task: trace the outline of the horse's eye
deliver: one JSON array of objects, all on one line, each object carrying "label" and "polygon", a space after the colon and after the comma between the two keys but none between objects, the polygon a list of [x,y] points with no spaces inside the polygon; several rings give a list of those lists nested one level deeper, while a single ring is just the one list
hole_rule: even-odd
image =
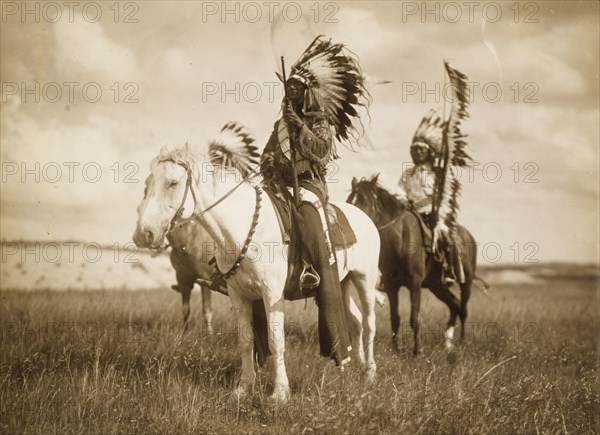
[{"label": "horse's eye", "polygon": [[179,181],[178,180],[174,180],[170,182],[168,186],[169,188],[173,188],[178,185]]}]

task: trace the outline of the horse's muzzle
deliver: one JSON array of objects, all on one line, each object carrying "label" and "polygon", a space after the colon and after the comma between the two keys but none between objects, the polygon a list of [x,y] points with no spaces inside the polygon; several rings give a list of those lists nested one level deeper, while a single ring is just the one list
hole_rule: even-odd
[{"label": "horse's muzzle", "polygon": [[133,240],[137,247],[142,248],[146,248],[155,249],[159,248],[162,244],[162,237],[151,230],[138,227],[133,235]]}]

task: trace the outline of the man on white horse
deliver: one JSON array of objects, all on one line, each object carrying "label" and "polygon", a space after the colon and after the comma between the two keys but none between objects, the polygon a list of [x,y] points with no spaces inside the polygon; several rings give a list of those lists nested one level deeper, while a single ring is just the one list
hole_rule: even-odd
[{"label": "man on white horse", "polygon": [[355,139],[356,130],[351,123],[359,117],[354,106],[367,106],[369,94],[364,87],[363,78],[357,60],[347,52],[342,44],[335,44],[318,36],[292,67],[289,79],[285,81],[286,95],[282,104],[283,117],[275,122],[273,133],[265,147],[261,161],[261,169],[267,187],[280,196],[287,197],[296,217],[296,243],[300,243],[304,249],[303,262],[310,262],[300,281],[303,288],[316,288],[316,296],[319,309],[319,331],[321,356],[333,358],[340,367],[349,360],[350,345],[345,316],[346,311],[341,291],[335,250],[331,242],[327,213],[328,194],[325,177],[327,164],[338,157],[335,151],[334,136],[341,142]]},{"label": "man on white horse", "polygon": [[442,279],[445,285],[451,286],[457,280],[454,272],[455,247],[446,224],[445,220],[449,212],[448,200],[450,196],[447,192],[439,197],[441,198],[436,222],[432,221],[432,211],[435,199],[436,173],[434,166],[434,159],[439,155],[441,146],[443,122],[434,110],[424,117],[415,134],[410,148],[410,152],[414,165],[404,171],[398,183],[399,189],[398,193],[401,198],[405,198],[408,202],[409,207],[418,213],[426,224],[433,230],[433,247],[434,251],[442,261]]}]

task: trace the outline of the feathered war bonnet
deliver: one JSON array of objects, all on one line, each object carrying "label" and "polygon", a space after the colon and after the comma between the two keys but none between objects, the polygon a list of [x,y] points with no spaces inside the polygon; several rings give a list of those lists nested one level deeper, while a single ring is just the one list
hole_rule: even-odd
[{"label": "feathered war bonnet", "polygon": [[251,173],[258,163],[260,155],[257,148],[254,144],[255,139],[244,126],[235,122],[228,122],[215,137],[208,141],[208,152],[211,163],[225,167],[238,169],[244,178]]},{"label": "feathered war bonnet", "polygon": [[430,110],[422,119],[413,137],[412,141],[411,148],[420,146],[429,148],[433,157],[439,157],[442,146],[442,134],[445,123],[436,110]]},{"label": "feathered war bonnet", "polygon": [[325,40],[323,35],[318,35],[292,67],[289,79],[295,79],[306,85],[304,104],[304,111],[305,115],[319,116],[323,113],[334,128],[336,139],[342,143],[348,143],[352,149],[362,135],[362,127],[358,110],[362,107],[366,109],[367,113],[371,98],[369,93],[365,87],[363,74],[356,55],[352,53],[341,43],[332,43],[330,39]]}]

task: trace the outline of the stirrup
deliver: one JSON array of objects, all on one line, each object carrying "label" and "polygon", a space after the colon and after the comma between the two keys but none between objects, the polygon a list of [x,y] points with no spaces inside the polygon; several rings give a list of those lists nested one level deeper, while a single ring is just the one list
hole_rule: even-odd
[{"label": "stirrup", "polygon": [[449,287],[455,284],[456,282],[457,281],[453,278],[449,276],[445,276],[443,279],[443,283],[444,285]]},{"label": "stirrup", "polygon": [[222,294],[221,288],[227,289],[227,282],[224,278],[222,274],[215,270],[215,271],[209,280],[209,282],[212,281],[210,285],[209,286],[210,289],[214,291],[221,292]]},{"label": "stirrup", "polygon": [[302,291],[311,290],[317,287],[320,283],[320,277],[311,264],[303,260],[303,268],[300,277],[300,287]]},{"label": "stirrup", "polygon": [[443,285],[449,287],[455,284],[456,283],[456,279],[451,269],[443,271],[442,276],[442,281]]}]

